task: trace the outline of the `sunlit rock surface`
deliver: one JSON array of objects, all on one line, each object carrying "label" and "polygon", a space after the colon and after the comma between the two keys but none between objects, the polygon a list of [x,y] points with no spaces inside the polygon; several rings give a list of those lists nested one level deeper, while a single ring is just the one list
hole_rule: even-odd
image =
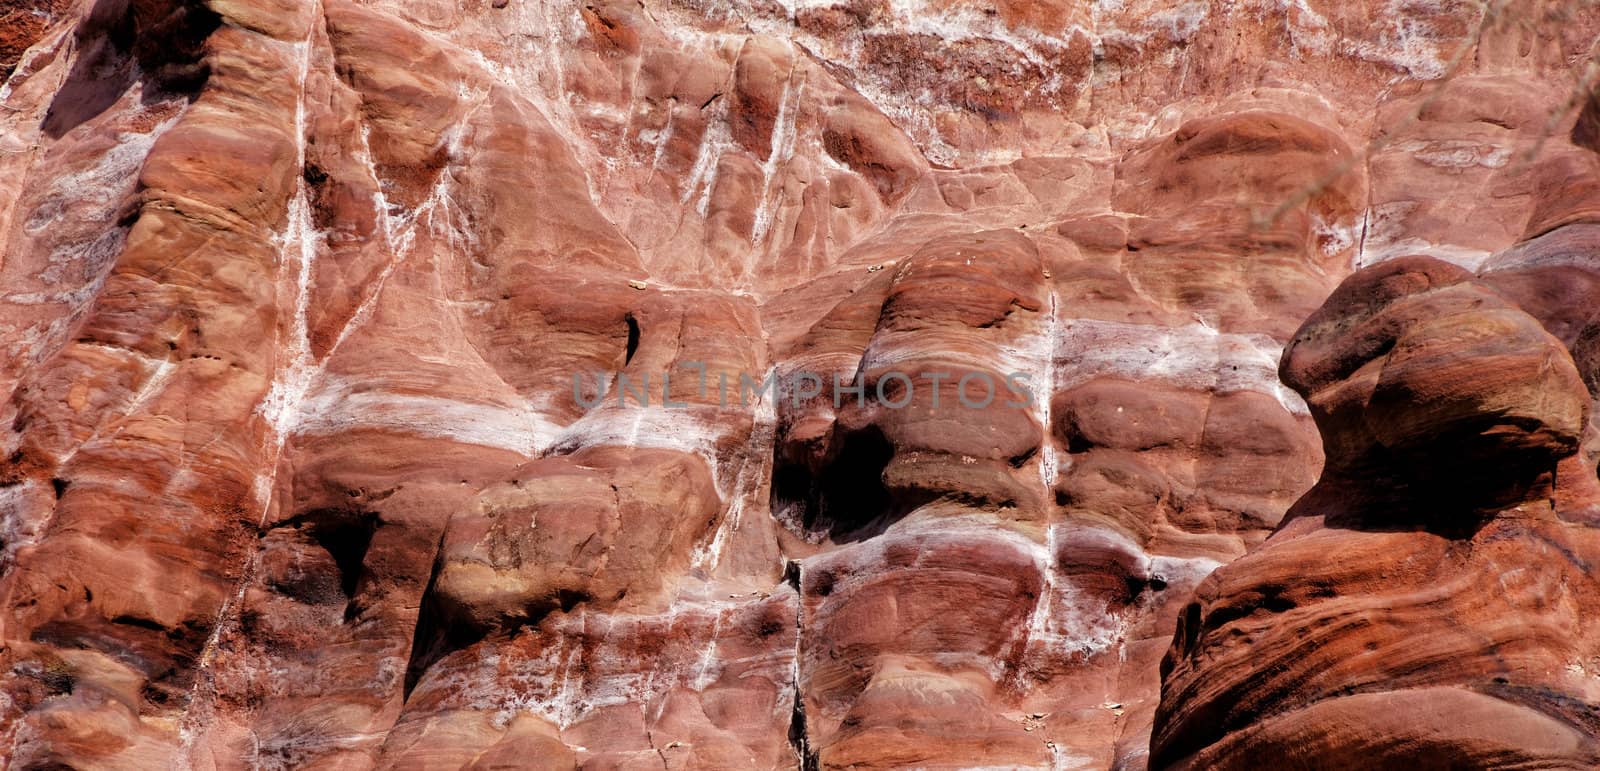
[{"label": "sunlit rock surface", "polygon": [[[1595,763],[1593,602],[1590,488],[1600,447],[1590,395],[1600,388],[1600,104],[1589,95],[1600,16],[1576,3],[1330,2],[545,2],[541,0],[23,0],[0,12],[0,760],[18,768],[670,768],[961,767],[1131,769],[1182,763],[1254,765],[1304,751],[1351,759],[1432,747],[1461,762]],[[1330,624],[1309,639],[1276,596]]]},{"label": "sunlit rock surface", "polygon": [[[1593,767],[1600,759],[1594,714],[1600,703],[1595,673],[1600,647],[1592,631],[1598,595],[1592,566],[1600,556],[1600,490],[1593,460],[1578,452],[1581,440],[1596,438],[1579,362],[1592,368],[1590,357],[1563,344],[1548,307],[1520,310],[1490,288],[1506,278],[1497,270],[1477,278],[1459,267],[1424,257],[1404,257],[1366,269],[1349,278],[1297,334],[1284,358],[1283,379],[1305,395],[1324,437],[1328,463],[1317,485],[1289,511],[1284,526],[1257,549],[1211,574],[1183,612],[1172,648],[1162,664],[1163,692],[1155,727],[1154,766],[1199,768],[1322,767]],[[1495,258],[1538,274],[1553,270],[1549,234]]]}]

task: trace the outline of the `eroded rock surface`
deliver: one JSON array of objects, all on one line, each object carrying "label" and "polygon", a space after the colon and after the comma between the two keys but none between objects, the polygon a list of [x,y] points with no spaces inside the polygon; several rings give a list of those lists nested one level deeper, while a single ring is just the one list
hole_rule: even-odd
[{"label": "eroded rock surface", "polygon": [[[1135,768],[1158,765],[1202,757],[1241,764],[1301,741],[1350,749],[1383,729],[1471,761],[1511,757],[1497,735],[1451,744],[1474,725],[1537,733],[1536,759],[1589,763],[1594,734],[1571,711],[1588,702],[1587,489],[1600,448],[1590,394],[1600,388],[1598,114],[1586,68],[1600,19],[1580,4],[1282,3],[564,3],[541,0],[31,0],[0,11],[0,278],[0,756],[14,768],[906,767]],[[1309,650],[1256,582],[1298,593],[1321,565],[1340,589],[1326,648]],[[1345,666],[1313,683],[1264,678],[1228,624],[1260,623],[1297,667]],[[1391,672],[1374,613],[1396,597],[1419,608],[1399,621],[1417,675]],[[1208,610],[1238,589],[1279,615],[1242,620]],[[1350,733],[1313,733],[1325,694],[1339,694]],[[1421,717],[1435,692],[1474,721],[1431,726]],[[1180,633],[1161,718],[1161,657]],[[1409,676],[1437,691],[1357,688]]]},{"label": "eroded rock surface", "polygon": [[1591,628],[1597,589],[1592,566],[1600,556],[1600,492],[1592,456],[1579,452],[1580,442],[1593,443],[1592,398],[1578,367],[1592,368],[1591,353],[1569,348],[1599,317],[1568,325],[1571,305],[1539,302],[1530,285],[1581,287],[1600,267],[1595,254],[1582,249],[1584,225],[1576,233],[1548,233],[1494,257],[1479,278],[1460,267],[1425,257],[1402,257],[1361,271],[1346,281],[1296,335],[1283,357],[1283,379],[1304,395],[1322,431],[1328,462],[1317,485],[1288,512],[1285,524],[1259,548],[1211,574],[1183,613],[1173,647],[1162,664],[1163,691],[1152,750],[1153,766],[1210,768],[1399,766],[1502,767],[1589,767],[1600,761],[1600,737],[1593,719],[1600,697],[1593,672],[1600,650]]}]

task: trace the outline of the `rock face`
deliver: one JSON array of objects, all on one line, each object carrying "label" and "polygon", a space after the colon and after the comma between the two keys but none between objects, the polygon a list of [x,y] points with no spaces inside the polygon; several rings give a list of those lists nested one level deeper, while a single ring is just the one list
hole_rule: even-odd
[{"label": "rock face", "polygon": [[1281,528],[1259,548],[1207,577],[1182,615],[1172,649],[1162,663],[1163,695],[1156,717],[1152,761],[1158,767],[1234,768],[1358,766],[1591,767],[1600,762],[1600,737],[1593,717],[1600,704],[1594,671],[1600,652],[1592,627],[1597,593],[1592,567],[1600,555],[1600,491],[1592,458],[1579,453],[1580,441],[1598,438],[1580,367],[1594,376],[1593,352],[1568,346],[1600,328],[1593,302],[1587,324],[1562,324],[1570,305],[1513,304],[1529,284],[1566,285],[1600,275],[1600,261],[1574,249],[1589,226],[1571,225],[1495,257],[1480,276],[1427,257],[1405,257],[1365,269],[1348,279],[1298,333],[1283,356],[1282,378],[1304,395],[1323,434],[1328,460],[1319,483],[1289,511]]},{"label": "rock face", "polygon": [[1122,768],[1420,756],[1467,764],[1595,764],[1593,598],[1600,372],[1600,107],[1588,68],[1600,14],[1569,3],[758,3],[346,0],[30,0],[0,13],[0,223],[0,764],[18,768],[888,768],[893,767]]}]

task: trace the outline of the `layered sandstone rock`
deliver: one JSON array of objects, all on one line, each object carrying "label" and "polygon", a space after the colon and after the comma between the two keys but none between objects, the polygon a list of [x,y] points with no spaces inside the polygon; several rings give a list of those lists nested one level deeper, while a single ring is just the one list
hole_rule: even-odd
[{"label": "layered sandstone rock", "polygon": [[[1554,486],[1555,512],[1577,512],[1600,445],[1580,384],[1600,379],[1600,334],[1592,318],[1596,112],[1583,71],[1600,18],[1568,4],[1203,3],[564,3],[535,0],[54,0],[0,11],[0,173],[20,183],[0,188],[0,756],[16,767],[934,767],[1139,768],[1147,764],[1163,654],[1200,579],[1261,543],[1320,476],[1317,425],[1338,405],[1368,419],[1326,447],[1331,469],[1312,496],[1427,487],[1464,468],[1486,472],[1442,517],[1531,502]],[[1451,284],[1420,299],[1373,405],[1345,403],[1343,364],[1288,372],[1311,406],[1277,377],[1282,350],[1313,312],[1329,326],[1315,344],[1372,358],[1371,337],[1348,337],[1329,314],[1376,314],[1374,295],[1316,311],[1351,270],[1418,254],[1454,263],[1391,263]],[[1587,699],[1565,670],[1463,695],[1462,711],[1544,730],[1551,758],[1587,751],[1517,689]],[[1581,597],[1542,614],[1483,595],[1498,630],[1538,622],[1523,668],[1586,649]],[[1454,555],[1448,587],[1543,549],[1587,548],[1553,515],[1489,518],[1510,528],[1479,563]],[[1202,736],[1168,708],[1155,747],[1163,764],[1232,738],[1268,706]],[[1441,632],[1425,648],[1463,663],[1427,676],[1459,692],[1477,649]],[[1570,570],[1546,559],[1524,584],[1532,598]],[[1316,700],[1309,690],[1261,695],[1291,711]],[[1243,665],[1203,687],[1265,682]],[[1394,478],[1398,457],[1433,470],[1423,481]],[[1297,515],[1253,559],[1315,520]],[[1317,563],[1309,553],[1274,565],[1296,577]],[[1440,453],[1429,437],[1452,430],[1462,452]]]},{"label": "layered sandstone rock", "polygon": [[1543,235],[1492,259],[1481,279],[1454,265],[1422,257],[1399,258],[1356,273],[1304,325],[1284,355],[1283,378],[1305,396],[1323,434],[1328,462],[1317,485],[1289,511],[1284,526],[1256,550],[1211,574],[1183,614],[1172,649],[1163,663],[1163,691],[1152,750],[1153,766],[1221,768],[1358,766],[1589,767],[1600,761],[1594,667],[1600,652],[1591,630],[1596,592],[1591,566],[1600,555],[1600,492],[1592,456],[1579,452],[1580,440],[1593,441],[1592,398],[1578,369],[1592,370],[1591,353],[1568,347],[1600,320],[1593,307],[1538,301],[1558,285],[1580,292],[1600,266],[1579,233]]}]

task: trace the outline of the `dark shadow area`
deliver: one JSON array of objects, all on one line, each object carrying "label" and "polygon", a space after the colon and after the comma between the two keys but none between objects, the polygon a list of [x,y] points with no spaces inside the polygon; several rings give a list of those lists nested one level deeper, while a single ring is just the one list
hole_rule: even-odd
[{"label": "dark shadow area", "polygon": [[568,613],[592,599],[587,593],[569,590],[560,590],[525,609],[523,614],[510,618],[502,618],[490,626],[475,622],[462,611],[441,600],[435,589],[442,564],[443,549],[441,540],[440,560],[435,563],[420,609],[405,677],[403,699],[407,701],[424,674],[436,663],[453,653],[480,643],[492,636],[507,639],[515,637],[525,629],[538,626],[549,614],[557,611]]},{"label": "dark shadow area", "polygon": [[1473,437],[1444,437],[1433,451],[1395,452],[1379,447],[1361,462],[1346,468],[1328,469],[1316,485],[1291,506],[1283,522],[1304,516],[1322,516],[1326,527],[1375,532],[1425,531],[1448,539],[1470,539],[1506,507],[1551,496],[1557,484],[1556,459],[1544,453],[1471,453]]},{"label": "dark shadow area", "polygon": [[85,614],[75,618],[62,618],[40,625],[29,637],[30,642],[66,650],[87,650],[96,651],[123,664],[144,678],[140,691],[143,700],[151,708],[182,706],[187,703],[196,673],[196,666],[212,630],[200,621],[188,620],[171,626],[156,620],[122,613],[109,619],[97,614]]},{"label": "dark shadow area", "polygon": [[1600,91],[1590,91],[1579,113],[1569,137],[1573,144],[1595,152],[1600,152]]},{"label": "dark shadow area", "polygon": [[353,620],[361,608],[356,601],[360,580],[364,574],[364,561],[378,526],[377,516],[364,513],[357,516],[348,516],[312,521],[306,531],[330,556],[339,570],[339,587],[346,601],[345,621]]},{"label": "dark shadow area", "polygon": [[[417,684],[429,666],[450,651],[464,646],[481,639],[482,635],[472,635],[464,639],[452,640],[449,625],[444,623],[444,615],[436,597],[435,588],[441,565],[437,560],[423,595],[422,605],[419,611],[403,686],[403,700],[408,700]],[[443,534],[439,552],[442,559],[442,546]],[[462,637],[458,629],[456,637]]]},{"label": "dark shadow area", "polygon": [[54,140],[106,111],[137,83],[142,84],[142,100],[147,103],[166,96],[181,95],[192,98],[204,84],[210,72],[203,55],[206,40],[221,23],[219,15],[204,6],[184,0],[98,0],[75,32],[77,55],[72,68],[52,102],[41,125],[45,134]]},{"label": "dark shadow area", "polygon": [[870,425],[857,431],[838,434],[832,446],[838,448],[814,470],[803,461],[790,461],[780,457],[776,459],[772,485],[773,510],[798,507],[800,524],[807,535],[823,535],[836,542],[858,541],[880,533],[912,507],[897,499],[884,484],[883,473],[894,454],[894,448],[878,427]]},{"label": "dark shadow area", "polygon": [[279,594],[310,604],[345,603],[345,621],[351,620],[359,609],[356,602],[360,581],[365,572],[364,562],[379,523],[376,514],[358,509],[324,508],[306,512],[284,522],[263,535],[263,548],[275,548],[268,543],[281,536],[285,545],[297,543],[314,544],[326,552],[336,571],[318,571],[314,573],[297,573],[287,578],[281,577],[268,583]]},{"label": "dark shadow area", "polygon": [[629,364],[636,353],[640,342],[641,330],[638,322],[632,313],[628,313],[625,317],[627,328],[627,334],[625,354],[623,363],[624,367]]}]

